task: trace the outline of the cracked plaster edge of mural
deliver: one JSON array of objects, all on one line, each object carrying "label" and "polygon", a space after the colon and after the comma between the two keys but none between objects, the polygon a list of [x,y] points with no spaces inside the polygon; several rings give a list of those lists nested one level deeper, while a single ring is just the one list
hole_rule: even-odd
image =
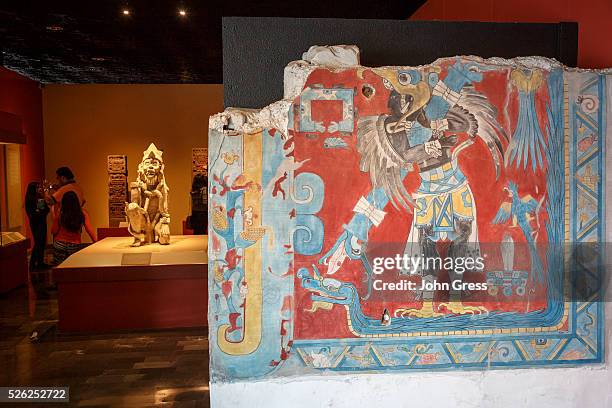
[{"label": "cracked plaster edge of mural", "polygon": [[[340,72],[348,69],[361,68],[370,69],[360,65],[360,50],[355,44],[354,45],[311,46],[307,52],[303,53],[301,60],[291,62],[284,68],[284,98],[261,109],[252,109],[229,107],[222,112],[211,116],[209,120],[209,129],[221,132],[225,129],[245,133],[252,133],[265,128],[275,128],[286,136],[288,123],[288,111],[295,98],[300,95],[309,76],[316,69],[324,68],[334,72]],[[552,58],[537,56],[517,57],[509,59],[498,57],[486,58],[460,55],[460,56],[439,58],[429,64],[417,66],[383,66],[377,68],[394,69],[419,68],[438,64],[450,58],[458,58],[483,64],[505,68],[509,67],[516,68],[551,70],[559,67],[566,72],[591,72],[605,74],[612,74],[612,68],[596,69],[570,68]]]},{"label": "cracked plaster edge of mural", "polygon": [[312,46],[307,52],[303,53],[302,60],[291,62],[284,70],[284,99],[273,103],[261,109],[251,109],[228,107],[222,112],[211,116],[209,120],[209,129],[221,132],[226,128],[236,132],[251,133],[263,128],[275,128],[287,137],[288,117],[287,113],[295,97],[300,94],[307,79],[311,72],[318,68],[326,68],[334,70],[350,69],[359,66],[359,48],[354,45],[337,45],[335,46]]}]

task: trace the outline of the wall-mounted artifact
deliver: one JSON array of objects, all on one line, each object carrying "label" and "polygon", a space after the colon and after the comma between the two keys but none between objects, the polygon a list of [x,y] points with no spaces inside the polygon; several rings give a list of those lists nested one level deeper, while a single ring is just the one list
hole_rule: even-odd
[{"label": "wall-mounted artifact", "polygon": [[134,236],[133,247],[157,242],[163,245],[170,244],[170,232],[169,228],[170,216],[168,209],[168,195],[169,189],[165,181],[164,171],[163,152],[156,147],[153,142],[143,153],[142,161],[138,166],[138,174],[136,182],[130,182],[130,202],[125,204],[125,210],[129,223],[128,231]]},{"label": "wall-mounted artifact", "polygon": [[192,148],[192,176],[195,176],[195,174],[202,174],[206,176],[208,175],[208,148],[203,148],[200,147],[196,148]]},{"label": "wall-mounted artifact", "polygon": [[109,195],[109,227],[118,227],[121,222],[125,222],[125,202],[128,201],[127,194],[127,155],[109,155],[107,158],[107,164]]},{"label": "wall-mounted artifact", "polygon": [[426,66],[367,68],[338,53],[326,53],[324,58],[339,58],[334,64],[319,65],[313,56],[291,63],[285,72],[285,99],[257,111],[231,108],[209,119],[211,227],[209,231],[209,292],[211,383],[287,376],[344,373],[574,366],[604,362],[604,276],[606,142],[612,130],[612,77],[610,71],[568,69],[554,60],[536,57],[512,59],[465,57],[442,58]]}]

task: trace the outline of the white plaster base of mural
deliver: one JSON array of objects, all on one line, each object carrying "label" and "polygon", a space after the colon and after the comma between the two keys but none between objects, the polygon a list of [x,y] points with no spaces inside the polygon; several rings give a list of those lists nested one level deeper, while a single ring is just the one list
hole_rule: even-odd
[{"label": "white plaster base of mural", "polygon": [[367,407],[425,408],[462,407],[556,407],[612,407],[611,374],[609,370],[599,370],[591,368],[534,369],[508,371],[441,373],[344,376],[287,382],[277,381],[215,385],[211,392],[211,407],[238,407],[260,408],[289,407],[293,408],[308,407],[352,408],[356,406]]}]

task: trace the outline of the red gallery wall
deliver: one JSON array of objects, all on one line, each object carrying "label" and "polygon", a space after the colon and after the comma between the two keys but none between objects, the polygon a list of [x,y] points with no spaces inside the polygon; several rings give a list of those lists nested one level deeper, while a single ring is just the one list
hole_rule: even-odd
[{"label": "red gallery wall", "polygon": [[601,68],[612,67],[612,48],[608,43],[612,36],[612,0],[437,0],[429,0],[410,18],[414,20],[473,21],[500,22],[546,22],[574,21],[579,23],[578,66],[582,68]]},{"label": "red gallery wall", "polygon": [[[0,66],[0,111],[7,112],[21,117],[27,144],[21,146],[22,197],[24,196],[27,185],[30,181],[43,179],[45,174],[42,108],[42,93],[39,83],[31,80]],[[23,232],[31,237],[24,210]]]}]

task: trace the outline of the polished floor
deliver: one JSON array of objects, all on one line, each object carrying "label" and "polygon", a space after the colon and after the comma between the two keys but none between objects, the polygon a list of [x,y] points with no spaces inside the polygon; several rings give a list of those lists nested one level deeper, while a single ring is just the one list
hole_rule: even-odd
[{"label": "polished floor", "polygon": [[[47,282],[19,288],[0,296],[0,386],[70,386],[70,406],[87,407],[209,407],[208,374],[208,346],[206,328],[194,329],[128,332],[107,334],[75,334],[59,333],[56,328],[57,316],[57,300],[56,293]],[[40,337],[34,341],[29,338],[34,330]],[[49,280],[45,272],[38,275],[41,281]],[[54,404],[45,406],[66,406],[66,404]],[[37,405],[19,404],[20,407]]]}]

